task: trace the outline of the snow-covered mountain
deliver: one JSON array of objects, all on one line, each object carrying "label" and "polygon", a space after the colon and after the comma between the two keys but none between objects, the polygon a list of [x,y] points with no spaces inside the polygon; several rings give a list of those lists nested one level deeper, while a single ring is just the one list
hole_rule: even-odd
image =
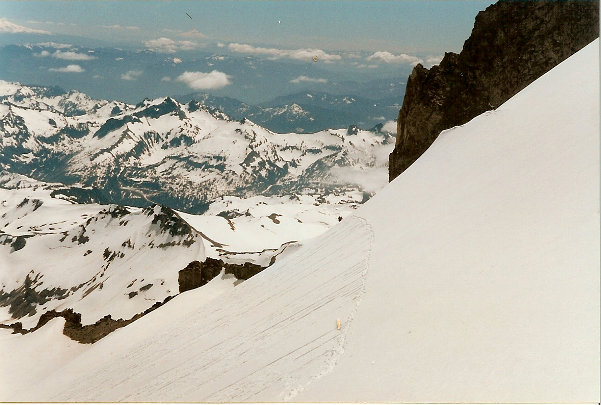
[{"label": "snow-covered mountain", "polygon": [[[2,333],[2,399],[46,401],[264,401],[495,402],[599,402],[599,241],[599,40],[594,41],[497,108],[459,127],[445,131],[411,167],[340,224],[229,292],[219,278],[199,289],[183,293],[140,320],[89,346],[75,345],[59,333],[62,320],[53,320],[46,328],[23,337]],[[23,359],[36,359],[34,371]]]},{"label": "snow-covered mountain", "polygon": [[[178,293],[178,272],[191,263],[208,257],[236,264],[251,263],[264,266],[296,249],[305,240],[323,233],[385,184],[386,156],[393,144],[390,133],[362,131],[354,129],[325,131],[314,134],[275,134],[248,121],[234,121],[219,111],[193,102],[183,105],[169,98],[147,100],[135,106],[113,101],[95,100],[79,92],[1,82],[0,129],[0,200],[0,267],[4,268],[0,289],[1,320],[4,325],[19,321],[26,330],[34,327],[45,313],[69,308],[81,314],[83,326],[105,317],[128,319]],[[165,224],[177,227],[176,235]],[[42,182],[23,175],[48,181]]]},{"label": "snow-covered mountain", "polygon": [[[321,234],[354,211],[357,205],[351,201],[360,197],[362,193],[328,197],[307,195],[280,197],[257,196],[246,199],[230,196],[216,199],[204,215],[194,215],[155,205],[144,208],[126,207],[117,205],[83,204],[74,203],[74,196],[62,194],[75,190],[62,184],[42,182],[9,172],[0,172],[0,300],[0,324],[5,325],[20,323],[23,329],[32,329],[50,311],[72,310],[79,314],[83,325],[93,324],[105,317],[128,320],[178,294],[181,284],[178,275],[188,264],[210,258],[223,261],[228,264],[266,267],[298,248],[306,240]],[[241,283],[233,276],[227,276],[231,286]],[[92,191],[81,187],[78,199]]]},{"label": "snow-covered mountain", "polygon": [[70,308],[81,314],[83,324],[93,323],[106,315],[127,319],[178,292],[178,271],[194,260],[204,260],[205,253],[202,235],[191,227],[174,212],[166,207],[128,208],[115,205],[75,204],[51,196],[53,187],[33,180],[4,174],[1,180],[9,180],[2,185],[13,189],[0,188],[0,299],[3,324],[18,320],[26,330],[35,326],[41,315],[48,311]]},{"label": "snow-covered mountain", "polygon": [[105,201],[143,206],[158,203],[191,213],[202,213],[215,198],[226,196],[250,197],[256,195],[278,196],[304,194],[342,195],[348,192],[366,191],[357,202],[365,201],[377,188],[385,184],[386,155],[392,148],[393,135],[385,132],[358,130],[354,128],[322,131],[314,134],[275,134],[247,120],[233,121],[221,112],[193,101],[183,105],[170,98],[145,100],[137,105],[95,100],[77,92],[61,93],[50,89],[30,87],[0,81],[0,168],[46,181],[70,184],[79,183],[99,189]]}]

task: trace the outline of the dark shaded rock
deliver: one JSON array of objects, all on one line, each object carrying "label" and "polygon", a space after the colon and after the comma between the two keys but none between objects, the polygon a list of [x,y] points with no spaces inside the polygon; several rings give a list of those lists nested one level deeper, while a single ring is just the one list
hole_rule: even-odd
[{"label": "dark shaded rock", "polygon": [[119,115],[122,111],[120,107],[118,106],[114,106],[111,111],[110,115],[112,116]]},{"label": "dark shaded rock", "polygon": [[238,280],[246,280],[262,271],[266,267],[248,262],[241,264],[237,264],[225,263],[223,260],[210,258],[206,258],[205,262],[194,261],[187,265],[184,269],[178,272],[179,293],[200,287],[206,284],[220,274],[221,270],[225,268],[225,274],[233,274]]},{"label": "dark shaded rock", "polygon": [[484,112],[496,108],[545,73],[599,36],[599,2],[581,0],[547,1],[540,0],[532,1],[501,0],[477,15],[471,35],[466,41],[460,54],[447,53],[439,65],[428,70],[419,64],[415,67],[408,80],[403,104],[398,116],[396,145],[389,158],[389,180],[391,181],[410,166],[432,143],[442,130],[463,124]]},{"label": "dark shaded rock", "polygon": [[107,209],[103,209],[103,210],[99,212],[99,215],[105,214],[109,215],[113,218],[120,218],[130,214],[130,212],[127,207],[122,206],[118,205],[112,205]]},{"label": "dark shaded rock", "polygon": [[153,215],[152,224],[157,224],[162,232],[168,232],[172,236],[183,236],[192,234],[192,229],[189,224],[185,221],[173,210],[165,206],[160,206],[159,212],[155,213],[156,204],[143,210],[149,216]]},{"label": "dark shaded rock", "polygon": [[133,116],[128,115],[118,119],[116,118],[110,118],[95,132],[94,137],[101,138],[105,136],[110,132],[118,129],[124,126],[128,123],[138,123],[142,121],[138,118]]},{"label": "dark shaded rock", "polygon": [[377,134],[382,133],[382,129],[384,125],[383,123],[380,123],[376,125],[369,129],[370,132],[379,133]]},{"label": "dark shaded rock", "polygon": [[22,285],[14,290],[6,292],[0,289],[0,306],[9,306],[8,310],[13,318],[20,318],[29,315],[33,315],[37,312],[35,306],[43,304],[52,299],[64,299],[68,294],[68,290],[59,288],[45,289],[39,289],[41,276],[31,271],[26,277]]},{"label": "dark shaded rock", "polygon": [[247,262],[243,264],[225,264],[225,274],[233,274],[237,279],[242,280],[246,280],[252,277],[262,271],[265,267],[255,264]]},{"label": "dark shaded rock", "polygon": [[273,213],[266,218],[268,218],[272,220],[275,224],[280,224],[280,220],[277,219],[278,216],[282,216],[279,214]]},{"label": "dark shaded rock", "polygon": [[23,236],[17,236],[14,240],[11,245],[13,253],[14,252],[23,249],[26,245],[26,238]]},{"label": "dark shaded rock", "polygon": [[81,138],[89,133],[89,125],[86,123],[79,123],[75,126],[71,125],[67,125],[59,130],[58,135],[65,135],[69,137],[78,139]]},{"label": "dark shaded rock", "polygon": [[151,307],[129,319],[119,319],[115,320],[109,315],[100,319],[93,324],[87,325],[82,325],[81,320],[81,314],[75,312],[70,308],[61,311],[51,310],[41,315],[36,326],[28,330],[22,328],[21,322],[17,322],[10,325],[4,325],[0,324],[0,327],[13,329],[13,333],[25,334],[34,332],[42,327],[54,318],[61,317],[65,319],[65,324],[63,330],[63,334],[75,341],[86,344],[94,343],[112,332],[133,322],[160,307],[172,299],[172,296],[168,296],[161,302],[155,302]]},{"label": "dark shaded rock", "polygon": [[161,103],[156,105],[152,105],[147,107],[143,110],[132,114],[137,117],[159,118],[164,115],[171,114],[177,115],[178,117],[182,119],[186,118],[185,113],[180,109],[178,104],[174,100],[168,97]]},{"label": "dark shaded rock", "polygon": [[204,262],[194,261],[190,263],[182,270],[178,272],[179,293],[186,291],[200,287],[206,284],[215,277],[220,274],[224,264],[222,260],[207,258]]}]

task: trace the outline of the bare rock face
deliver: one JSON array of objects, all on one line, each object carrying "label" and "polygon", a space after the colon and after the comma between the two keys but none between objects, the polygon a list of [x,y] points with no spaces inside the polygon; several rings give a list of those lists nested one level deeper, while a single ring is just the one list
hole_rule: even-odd
[{"label": "bare rock face", "polygon": [[220,274],[223,266],[223,261],[211,258],[207,258],[204,262],[194,261],[188,264],[184,269],[179,271],[178,275],[179,293],[200,287],[206,284],[215,277]]},{"label": "bare rock face", "polygon": [[467,39],[460,54],[446,53],[440,64],[428,70],[419,64],[415,67],[408,80],[403,104],[398,116],[396,145],[389,158],[389,180],[391,181],[410,166],[433,142],[442,130],[463,124],[486,111],[496,108],[545,73],[599,36],[599,0],[594,0],[501,0],[477,15],[471,36]]},{"label": "bare rock face", "polygon": [[179,293],[200,287],[206,284],[219,274],[225,268],[225,274],[233,274],[239,280],[246,280],[262,271],[265,267],[248,262],[241,264],[237,264],[225,263],[224,260],[209,258],[202,262],[196,261],[191,262],[182,270],[178,272]]}]

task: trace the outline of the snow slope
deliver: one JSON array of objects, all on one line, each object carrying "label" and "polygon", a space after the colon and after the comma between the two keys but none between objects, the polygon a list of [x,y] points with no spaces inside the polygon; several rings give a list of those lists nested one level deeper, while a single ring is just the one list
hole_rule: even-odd
[{"label": "snow slope", "polygon": [[211,307],[193,304],[198,290],[184,293],[137,322],[115,332],[36,382],[35,386],[21,390],[5,387],[0,391],[2,400],[89,401],[285,401],[520,402],[599,402],[599,40],[595,41],[496,109],[442,135],[416,163],[350,217],[247,282],[213,299]]},{"label": "snow slope", "polygon": [[361,199],[361,192],[325,196],[309,195],[282,197],[257,196],[249,198],[225,197],[213,202],[204,215],[176,213],[162,207],[150,209],[93,204],[74,204],[63,199],[70,188],[58,183],[45,183],[17,174],[0,171],[0,323],[7,325],[18,321],[26,328],[34,327],[46,311],[70,308],[82,314],[83,324],[92,324],[106,315],[127,319],[178,293],[178,271],[194,260],[203,260],[207,257],[221,259],[228,263],[243,264],[247,262],[268,266],[274,258],[279,260],[301,246],[302,242],[323,233],[337,223],[339,217],[351,215],[357,205],[352,202]]},{"label": "snow slope", "polygon": [[109,314],[115,319],[122,318],[127,319],[178,292],[178,272],[192,261],[205,259],[204,242],[200,234],[168,209],[160,206],[150,207],[145,209],[93,204],[73,204],[51,196],[51,185],[30,180],[31,184],[21,184],[21,188],[10,189],[0,188],[0,305],[0,323],[9,324],[17,320],[26,328],[34,327],[45,311],[71,308],[82,314],[82,324],[90,324]]}]

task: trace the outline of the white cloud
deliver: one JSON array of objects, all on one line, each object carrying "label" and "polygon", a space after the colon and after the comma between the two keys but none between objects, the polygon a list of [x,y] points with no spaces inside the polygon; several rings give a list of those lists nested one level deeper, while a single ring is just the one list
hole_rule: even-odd
[{"label": "white cloud", "polygon": [[387,121],[383,126],[381,130],[381,131],[386,132],[393,134],[396,134],[397,130],[397,122],[392,120],[391,121]]},{"label": "white cloud", "polygon": [[50,68],[49,71],[57,72],[70,73],[80,73],[85,71],[81,66],[74,64],[72,64],[62,68]]},{"label": "white cloud", "polygon": [[176,57],[172,59],[172,63],[177,64],[182,63],[182,60],[179,58]]},{"label": "white cloud", "polygon": [[225,47],[225,44],[221,42],[218,42],[217,45],[220,49],[221,48]]},{"label": "white cloud", "polygon": [[43,30],[30,28],[16,24],[11,22],[5,18],[0,18],[0,32],[11,33],[30,33],[45,34],[47,35],[51,32]]},{"label": "white cloud", "polygon": [[97,59],[97,57],[91,55],[79,53],[71,51],[64,51],[56,50],[52,55],[52,57],[59,59],[68,60],[76,60],[81,61]]},{"label": "white cloud", "polygon": [[341,55],[329,54],[320,49],[315,49],[307,48],[291,50],[272,48],[257,47],[248,44],[230,43],[227,48],[233,52],[250,54],[267,55],[276,58],[286,58],[311,61],[316,57],[318,61],[331,62],[338,60],[341,60]]},{"label": "white cloud", "polygon": [[430,56],[425,59],[425,61],[424,66],[429,68],[440,63],[442,60],[444,56],[445,55],[439,55],[435,56]]},{"label": "white cloud", "polygon": [[355,66],[359,69],[368,68],[373,69],[378,68],[378,65],[372,64],[366,65],[368,64],[358,64]]},{"label": "white cloud", "polygon": [[290,80],[290,83],[299,83],[303,82],[316,83],[327,83],[327,79],[319,78],[312,78],[307,76],[301,75],[294,79]]},{"label": "white cloud", "polygon": [[192,30],[180,33],[179,34],[180,36],[190,38],[196,38],[198,39],[207,37],[204,34],[195,29],[192,29]]},{"label": "white cloud", "polygon": [[386,63],[407,63],[412,65],[416,65],[419,63],[423,63],[423,60],[415,56],[409,55],[403,53],[399,55],[395,55],[387,51],[378,51],[373,54],[367,58],[368,61],[379,60]]},{"label": "white cloud", "polygon": [[344,57],[348,59],[361,59],[362,57],[360,53],[354,52],[346,52],[345,54],[344,52]]},{"label": "white cloud", "polygon": [[49,48],[62,49],[70,48],[73,46],[70,44],[59,43],[53,42],[44,42],[35,44],[37,46]]},{"label": "white cloud", "polygon": [[176,78],[177,81],[185,83],[191,88],[196,90],[207,89],[216,89],[224,87],[230,84],[230,76],[222,72],[214,70],[209,73],[199,72],[185,72]]},{"label": "white cloud", "polygon": [[166,76],[160,79],[162,80],[160,81],[165,82],[169,82],[173,79],[170,78],[172,77]]},{"label": "white cloud", "polygon": [[39,54],[34,54],[34,56],[42,57],[46,57],[50,56],[57,59],[79,61],[84,61],[97,59],[97,57],[92,55],[74,52],[72,51],[65,51],[57,50],[52,54],[46,50],[42,50]]},{"label": "white cloud", "polygon": [[181,50],[192,50],[198,47],[198,44],[187,40],[181,41],[176,41],[166,37],[162,37],[157,39],[146,41],[144,43],[147,48],[153,51],[160,53],[174,53]]},{"label": "white cloud", "polygon": [[137,26],[123,26],[116,24],[113,25],[101,25],[101,27],[107,29],[126,30],[135,31],[133,30],[138,30],[141,28]]},{"label": "white cloud", "polygon": [[142,75],[143,71],[137,70],[131,70],[121,75],[121,79],[124,80],[131,81],[136,80]]}]

